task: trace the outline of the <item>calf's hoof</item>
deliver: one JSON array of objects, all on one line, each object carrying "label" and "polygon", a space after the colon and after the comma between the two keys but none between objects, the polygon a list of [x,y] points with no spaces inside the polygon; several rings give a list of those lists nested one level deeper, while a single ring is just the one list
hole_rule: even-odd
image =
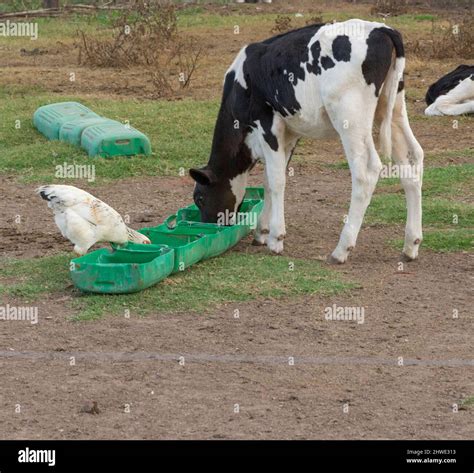
[{"label": "calf's hoof", "polygon": [[410,240],[410,245],[406,243],[402,252],[402,260],[406,262],[412,261],[418,258],[418,254],[419,248],[421,242],[421,238],[417,238],[412,243]]},{"label": "calf's hoof", "polygon": [[401,261],[406,262],[410,262],[416,260],[418,257],[418,255],[415,255],[413,256],[404,252],[402,252],[400,257]]},{"label": "calf's hoof", "polygon": [[347,260],[350,253],[353,250],[354,246],[350,246],[345,249],[346,250],[341,250],[338,248],[335,249],[329,257],[328,255],[327,262],[330,264],[344,264]]},{"label": "calf's hoof", "polygon": [[283,252],[284,244],[284,236],[275,237],[269,236],[267,243],[268,248],[274,253],[276,254],[280,254]]},{"label": "calf's hoof", "polygon": [[263,229],[255,232],[253,242],[252,240],[252,245],[255,246],[261,246],[267,244],[267,242],[269,234],[269,230],[267,229]]},{"label": "calf's hoof", "polygon": [[326,258],[326,262],[329,264],[334,265],[344,264],[346,260],[347,259],[342,260],[338,258],[337,258],[331,254]]}]

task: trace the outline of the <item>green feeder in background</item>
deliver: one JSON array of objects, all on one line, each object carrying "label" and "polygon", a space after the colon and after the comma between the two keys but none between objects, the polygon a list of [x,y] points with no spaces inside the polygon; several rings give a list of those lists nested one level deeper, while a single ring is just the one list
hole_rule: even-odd
[{"label": "green feeder in background", "polygon": [[135,129],[116,122],[109,122],[107,123],[101,123],[87,127],[83,132],[81,138],[81,146],[88,151],[89,156],[100,156],[104,157],[119,156],[127,156],[140,154],[151,155],[151,147],[149,139],[142,133]]},{"label": "green feeder in background", "polygon": [[83,105],[77,102],[63,102],[43,106],[37,109],[33,116],[33,122],[35,127],[50,140],[59,140],[60,129],[64,123],[85,118],[101,118],[99,115]]},{"label": "green feeder in background", "polygon": [[129,156],[141,154],[151,155],[151,145],[148,137],[136,129],[116,121],[101,116],[78,102],[62,102],[43,106],[37,109],[33,117],[34,126],[50,140],[61,140],[84,148],[91,157],[98,156],[106,157],[121,156]]}]

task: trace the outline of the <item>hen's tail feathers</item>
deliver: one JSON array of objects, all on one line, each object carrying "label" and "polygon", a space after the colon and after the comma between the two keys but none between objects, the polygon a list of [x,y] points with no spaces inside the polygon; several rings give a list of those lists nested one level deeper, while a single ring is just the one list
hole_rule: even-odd
[{"label": "hen's tail feathers", "polygon": [[50,189],[50,186],[42,186],[38,188],[37,188],[35,192],[41,196],[41,198],[47,201],[50,201],[51,199],[50,194],[48,193]]}]

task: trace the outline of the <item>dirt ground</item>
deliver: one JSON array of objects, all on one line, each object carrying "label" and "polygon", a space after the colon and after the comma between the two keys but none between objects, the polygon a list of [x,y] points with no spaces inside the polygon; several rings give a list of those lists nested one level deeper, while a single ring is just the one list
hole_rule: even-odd
[{"label": "dirt ground", "polygon": [[[64,303],[73,296],[71,288],[53,298],[40,299],[39,312],[46,315],[37,326],[2,325],[2,397],[0,405],[3,438],[327,438],[473,438],[473,410],[454,411],[452,406],[473,392],[472,329],[472,257],[465,254],[443,255],[424,250],[419,261],[408,264],[403,272],[397,271],[398,253],[385,242],[394,235],[403,235],[403,227],[365,227],[349,264],[336,268],[346,279],[361,282],[361,287],[342,297],[308,297],[224,305],[204,314],[154,314],[143,318],[108,316],[99,321],[72,323]],[[287,196],[288,234],[285,253],[289,257],[316,259],[328,254],[337,241],[341,216],[346,208],[351,186],[347,170],[332,170],[300,176],[289,181]],[[6,190],[30,217],[29,233],[9,234],[12,253],[19,256],[53,254],[70,246],[59,238],[46,208],[27,209],[31,188],[12,186]],[[187,200],[193,186],[188,180],[150,179],[149,196],[128,203],[135,220],[160,219]],[[143,187],[143,180],[128,181],[101,188],[99,196],[115,202],[118,208]],[[335,303],[340,306],[360,306],[365,308],[365,323],[325,321],[324,308]],[[84,403],[97,400],[100,415],[81,412]],[[262,252],[247,240],[241,242],[235,251]],[[459,310],[460,318],[452,319],[453,307]],[[70,356],[77,356],[76,366],[69,366]],[[233,318],[234,308],[240,309],[240,319]],[[21,414],[14,413],[16,403],[21,404]],[[185,366],[179,365],[179,356],[185,356]],[[404,366],[398,366],[399,356],[404,358]],[[288,356],[295,359],[294,367],[289,364]],[[234,404],[239,404],[240,412],[234,413]],[[349,413],[342,411],[348,403]]]},{"label": "dirt ground", "polygon": [[[452,408],[474,392],[474,366],[472,345],[473,257],[466,253],[438,254],[422,248],[420,258],[398,271],[399,253],[387,243],[390,238],[403,237],[403,226],[364,226],[348,264],[334,268],[345,280],[358,282],[360,287],[342,296],[309,296],[287,299],[225,304],[204,313],[155,313],[143,318],[107,316],[97,321],[71,322],[67,301],[76,296],[71,288],[38,301],[41,318],[39,325],[2,324],[0,355],[1,388],[0,407],[0,439],[299,439],[471,439],[474,434],[474,410]],[[303,148],[304,162],[295,161],[295,176],[288,179],[286,199],[287,232],[285,256],[321,260],[335,247],[351,193],[349,171],[326,166],[341,159],[342,149],[337,142],[321,142]],[[24,258],[56,254],[71,247],[60,235],[46,206],[30,204],[34,185],[19,184],[13,176],[0,176],[1,215],[9,217],[0,221],[0,255]],[[124,180],[93,190],[96,195],[132,217],[131,226],[158,221],[190,200],[193,185],[189,178],[158,177]],[[33,65],[34,58],[13,58],[0,72],[0,84],[14,71],[31,86],[42,71],[41,81],[49,89],[64,92],[68,82],[54,83],[52,64]],[[472,146],[472,136],[445,134],[434,125],[416,120],[411,126],[426,152]],[[335,303],[339,306],[360,306],[365,308],[365,323],[326,321],[323,309]],[[211,82],[196,88],[196,99],[220,95],[221,70],[213,70]],[[115,95],[123,92],[88,75],[89,84],[102,84],[103,90],[84,88],[83,93]],[[250,236],[232,251],[258,254],[266,249],[252,246]],[[421,90],[439,72],[433,64],[417,85]],[[232,39],[236,48],[226,46],[226,59],[238,51],[243,39]],[[419,113],[424,105],[412,97],[409,102],[411,113]],[[252,183],[261,184],[262,168],[254,169]],[[96,416],[83,407],[96,401],[100,412]],[[21,213],[24,223],[17,227],[10,216]],[[9,296],[4,302],[19,305],[21,301]],[[233,318],[234,308],[240,309],[240,319]],[[76,366],[70,366],[70,356],[76,356]],[[458,309],[459,318],[452,318],[453,309]],[[214,38],[212,42],[218,50],[221,43]],[[221,59],[223,70],[230,61]],[[184,366],[178,361],[184,355]]]},{"label": "dirt ground", "polygon": [[[0,84],[14,84],[18,86],[35,86],[42,90],[64,94],[80,94],[84,97],[112,97],[118,99],[125,97],[156,98],[156,91],[152,85],[149,76],[139,66],[128,69],[104,68],[94,68],[78,65],[80,43],[75,35],[61,40],[54,40],[43,45],[30,42],[19,46],[13,51],[9,48],[0,46]],[[275,24],[266,22],[260,27],[237,23],[239,34],[234,34],[234,26],[216,28],[205,26],[192,27],[186,30],[187,34],[195,38],[203,52],[197,68],[191,79],[192,87],[169,99],[179,100],[184,96],[199,100],[220,98],[224,74],[243,45],[262,40],[274,35]],[[353,18],[369,15],[371,8],[370,3],[318,2],[311,0],[293,0],[289,2],[280,0],[271,5],[208,5],[203,7],[210,12],[224,16],[241,13],[256,15],[260,13],[272,13],[290,17],[293,27],[301,27],[319,17],[322,12],[328,11],[346,14],[350,12]],[[425,61],[412,56],[408,62],[405,72],[409,87],[419,89],[421,94],[418,98],[423,99],[428,85],[460,64],[458,59],[432,59]],[[435,14],[442,18],[462,18],[467,10],[453,8],[450,14],[445,10],[435,10],[420,4],[409,12]],[[419,32],[411,28],[403,32],[406,45],[419,38]],[[301,19],[293,16],[300,11],[305,13]],[[70,76],[73,71],[76,79],[71,83]],[[375,17],[374,21],[383,21],[383,17]]]}]

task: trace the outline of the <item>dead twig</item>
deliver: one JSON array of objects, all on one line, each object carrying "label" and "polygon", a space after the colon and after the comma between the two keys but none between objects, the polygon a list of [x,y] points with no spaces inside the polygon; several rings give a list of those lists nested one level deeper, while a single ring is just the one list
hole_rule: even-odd
[{"label": "dead twig", "polygon": [[196,70],[203,51],[193,37],[182,35],[178,30],[177,24],[176,7],[170,2],[158,2],[154,3],[143,0],[135,0],[127,9],[123,10],[119,18],[114,21],[110,37],[97,37],[83,31],[79,31],[79,39],[76,44],[79,50],[79,63],[95,67],[127,68],[134,67],[142,67],[145,73],[149,75],[155,96],[160,97],[176,94],[181,90],[188,88]]}]

